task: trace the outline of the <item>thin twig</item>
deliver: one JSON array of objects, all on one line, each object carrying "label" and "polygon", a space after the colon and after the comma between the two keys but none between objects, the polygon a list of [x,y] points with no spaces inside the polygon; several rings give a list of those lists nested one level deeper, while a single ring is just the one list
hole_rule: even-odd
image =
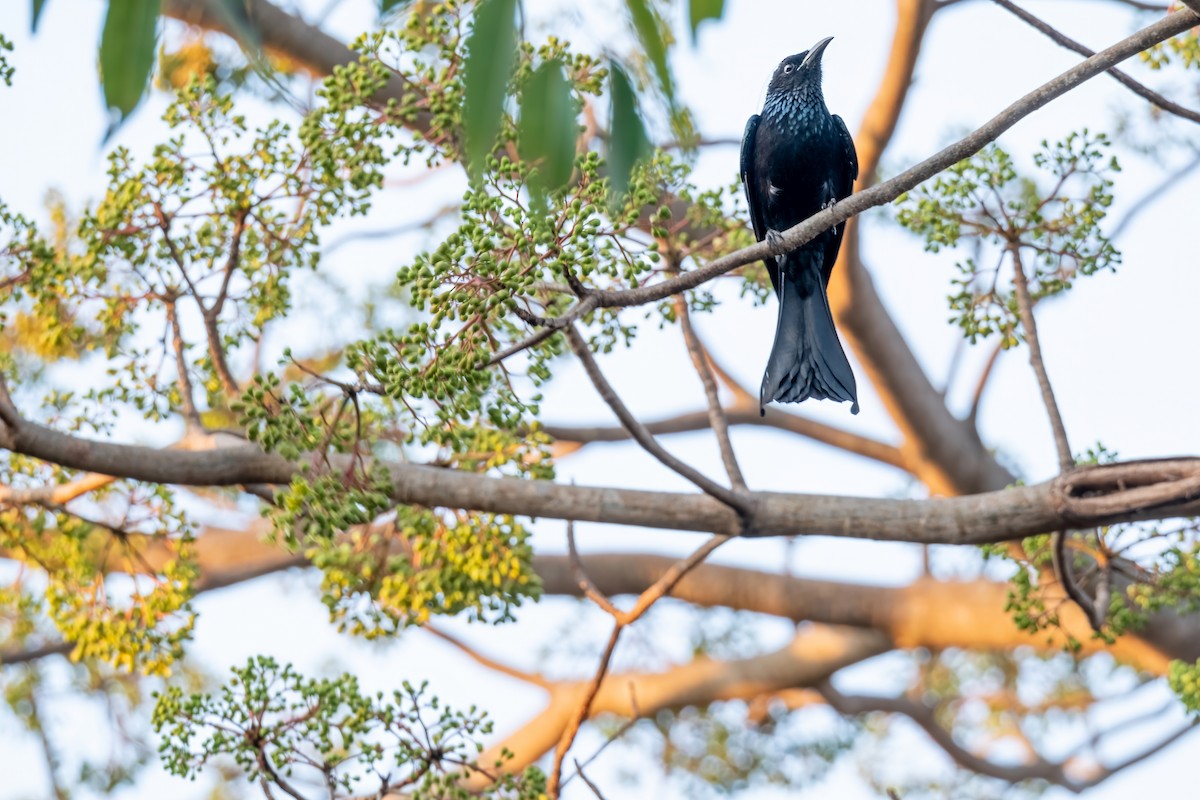
[{"label": "thin twig", "polygon": [[612,656],[625,625],[617,618],[614,625],[596,671],[585,690],[583,700],[576,708],[567,723],[556,747],[552,769],[547,782],[547,795],[551,798],[559,797],[562,764],[574,741],[583,722],[587,718],[588,714],[610,665]]},{"label": "thin twig", "polygon": [[712,537],[685,559],[676,563],[640,595],[632,608],[626,612],[613,609],[614,626],[595,674],[587,687],[582,703],[578,706],[566,725],[556,748],[554,762],[548,781],[547,795],[553,799],[559,796],[562,764],[584,720],[588,718],[592,705],[608,670],[614,650],[623,630],[643,616],[658,600],[670,593],[684,577],[718,547],[733,537],[717,535]]},{"label": "thin twig", "polygon": [[594,752],[580,764],[579,760],[575,760],[576,772],[564,779],[560,785],[560,791],[578,774],[582,774],[582,768],[588,766],[612,744],[618,740],[641,720],[642,714],[637,702],[635,685],[631,682],[629,686],[631,712],[628,720],[624,723]]},{"label": "thin twig", "polygon": [[1116,241],[1139,215],[1163,198],[1166,193],[1182,182],[1183,178],[1200,167],[1200,148],[1192,159],[1179,169],[1163,178],[1159,183],[1128,207],[1124,215],[1117,224],[1113,226],[1108,236],[1110,241]]},{"label": "thin twig", "polygon": [[[868,437],[797,414],[769,406],[765,416],[760,415],[756,400],[753,406],[747,406],[739,402],[723,411],[729,424],[767,427],[790,432],[845,451],[911,472],[915,469],[913,457],[895,445]],[[622,425],[582,427],[546,424],[540,427],[547,434],[561,443],[584,445],[627,441],[632,437]],[[652,435],[659,436],[696,431],[711,427],[711,421],[706,410],[696,410],[645,423],[645,427]]]},{"label": "thin twig", "polygon": [[576,773],[591,790],[596,797],[600,800],[606,800],[596,785],[588,778],[584,772],[580,763],[577,758],[574,762],[576,769]]},{"label": "thin twig", "polygon": [[551,681],[536,673],[527,672],[489,657],[470,646],[460,639],[427,622],[422,626],[424,630],[450,644],[462,652],[478,664],[490,670],[548,690],[553,687]]},{"label": "thin twig", "polygon": [[670,593],[689,572],[702,562],[716,549],[734,537],[721,535],[714,535],[684,560],[677,562],[639,596],[633,607],[627,612],[623,612],[620,619],[624,625],[631,624],[639,618],[657,601]]},{"label": "thin twig", "polygon": [[595,585],[585,571],[579,557],[574,534],[574,520],[567,520],[566,535],[568,547],[568,556],[571,568],[572,574],[584,595],[603,610],[615,618],[620,616],[620,612]]},{"label": "thin twig", "polygon": [[716,483],[665,450],[654,438],[640,421],[629,411],[600,370],[586,342],[572,324],[564,329],[567,340],[598,392],[631,435],[646,451],[666,466],[691,482],[706,493],[737,511],[744,520],[750,515],[751,504],[747,499]]},{"label": "thin twig", "polygon": [[987,387],[1000,356],[1004,349],[1003,342],[996,344],[987,361],[979,377],[973,396],[971,408],[966,419],[973,425],[977,425],[977,417]]},{"label": "thin twig", "polygon": [[1033,303],[1020,254],[1019,244],[1014,243],[1009,250],[1013,262],[1014,284],[1019,313],[1029,350],[1031,365],[1035,373],[1049,419],[1056,447],[1061,472],[1066,473],[1073,469],[1075,464],[1063,421],[1045,366],[1033,312]]},{"label": "thin twig", "polygon": [[[1143,85],[1122,71],[1113,67],[1106,70],[1111,76],[1135,93],[1171,114],[1195,123],[1200,123],[1200,113],[1182,106]],[[1091,49],[1068,37],[1049,24],[1008,0],[992,0],[998,5],[1007,10],[1060,45],[1086,57],[1092,57],[1095,53]]]},{"label": "thin twig", "polygon": [[185,421],[189,428],[198,428],[202,427],[199,413],[195,404],[195,395],[188,368],[184,342],[177,313],[176,302],[172,300],[166,304],[167,319],[171,329],[173,346],[178,374],[178,380]]},{"label": "thin twig", "polygon": [[597,302],[593,294],[581,299],[570,311],[555,319],[547,319],[542,321],[545,327],[524,339],[495,354],[489,360],[486,366],[493,366],[500,363],[509,357],[536,345],[549,338],[560,330],[571,327],[574,322],[597,308]]},{"label": "thin twig", "polygon": [[[1022,262],[1019,243],[1013,243],[1009,250],[1013,262],[1014,282],[1019,314],[1029,349],[1031,365],[1035,373],[1050,422],[1059,460],[1060,472],[1064,474],[1074,469],[1075,465],[1063,421],[1049,379],[1042,354],[1033,311],[1033,304]],[[1098,631],[1102,628],[1107,615],[1107,606],[1094,603],[1079,586],[1072,575],[1071,563],[1065,551],[1066,530],[1059,530],[1052,535],[1052,557],[1055,574],[1067,595],[1084,612],[1093,628]]]},{"label": "thin twig", "polygon": [[724,465],[734,491],[746,491],[747,487],[730,440],[728,421],[721,403],[715,379],[709,365],[706,350],[701,343],[692,325],[685,295],[676,295],[675,300],[675,309],[691,360],[702,383],[706,394],[710,424],[718,443]]}]

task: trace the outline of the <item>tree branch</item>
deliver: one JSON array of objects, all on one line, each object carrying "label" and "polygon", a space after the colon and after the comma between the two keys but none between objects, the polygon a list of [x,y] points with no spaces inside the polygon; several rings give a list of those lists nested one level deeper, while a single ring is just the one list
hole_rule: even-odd
[{"label": "tree branch", "polygon": [[[582,702],[570,717],[555,749],[555,755],[548,781],[547,793],[552,798],[559,797],[562,765],[583,721],[587,718],[600,687],[608,671],[612,656],[623,630],[643,616],[658,600],[670,593],[677,584],[693,569],[701,563],[716,549],[728,541],[730,536],[714,536],[685,559],[675,563],[638,597],[633,608],[626,612],[615,609],[610,602],[596,600],[597,604],[609,612],[614,620],[614,625],[595,674],[588,686]],[[579,574],[583,574],[582,567],[578,567],[577,555],[572,545],[571,550]],[[569,524],[569,542],[574,543]],[[579,585],[584,588],[590,585],[590,580]]]},{"label": "tree branch", "polygon": [[734,491],[745,491],[747,486],[738,464],[730,439],[727,419],[719,397],[717,386],[704,348],[701,344],[692,325],[686,299],[682,294],[675,297],[675,309],[687,348],[695,369],[703,385],[706,396],[709,422],[718,443],[724,465]]},{"label": "tree branch", "polygon": [[1097,773],[1084,780],[1072,778],[1068,773],[1073,766],[1071,758],[1059,763],[1049,761],[1036,752],[1028,763],[1020,764],[999,764],[977,755],[958,744],[948,730],[938,723],[934,709],[922,703],[902,697],[850,696],[840,693],[827,681],[816,687],[834,709],[846,715],[858,715],[875,712],[902,714],[910,719],[925,731],[934,742],[962,767],[978,774],[994,777],[1012,784],[1033,780],[1041,780],[1076,793],[1081,793],[1121,771],[1142,761],[1173,743],[1196,726],[1196,721],[1188,724],[1146,750],[1113,766],[1100,769]]},{"label": "tree branch", "polygon": [[665,450],[628,409],[602,374],[586,342],[572,324],[564,330],[570,347],[580,361],[597,391],[609,406],[633,439],[661,463],[699,487],[704,492],[737,511],[744,517],[749,517],[752,507],[745,497],[716,483]]},{"label": "tree branch", "polygon": [[1073,469],[1075,464],[1063,421],[1048,375],[1042,354],[1033,311],[1033,304],[1019,249],[1019,242],[1009,246],[1014,272],[1014,284],[1019,314],[1029,351],[1030,363],[1034,371],[1050,423],[1061,472],[1066,473]]},{"label": "tree branch", "polygon": [[[704,495],[611,488],[567,486],[546,481],[506,478],[406,463],[386,462],[393,484],[394,502],[528,516],[749,536],[786,536],[814,534],[925,544],[978,544],[1010,540],[1055,530],[1194,515],[1200,512],[1200,459],[1181,458],[1130,462],[1088,467],[1043,483],[963,497],[908,500],[768,492],[749,492],[744,500],[754,508],[753,524],[746,528],[741,517],[726,504]],[[69,468],[158,483],[211,486],[289,483],[303,468],[247,443],[218,448],[217,437],[205,437],[209,451],[175,451],[93,441],[65,434],[17,417],[18,427],[0,428],[0,447]]]},{"label": "tree branch", "polygon": [[[765,416],[760,415],[755,404],[754,408],[737,405],[722,410],[728,424],[765,427],[788,431],[824,444],[910,472],[915,469],[911,461],[897,446],[769,406]],[[618,426],[577,427],[550,424],[541,426],[543,431],[560,443],[576,443],[580,445],[628,441],[631,437],[625,428]],[[705,430],[711,427],[711,415],[706,411],[694,411],[643,424],[648,432],[656,436]]]},{"label": "tree branch", "polygon": [[[1106,70],[1112,77],[1138,95],[1171,114],[1195,123],[1200,123],[1200,112],[1191,110],[1172,101],[1135,80],[1126,73],[1115,68]],[[1094,51],[1068,37],[1042,20],[1008,0],[992,0],[998,5],[1007,10],[1060,45],[1086,57],[1092,56]]]},{"label": "tree branch", "polygon": [[458,638],[429,623],[424,623],[422,629],[453,646],[466,655],[472,660],[485,668],[498,673],[544,689],[551,689],[551,682],[542,675],[535,673],[529,673],[485,655]]},{"label": "tree branch", "polygon": [[[886,640],[873,632],[810,625],[781,650],[745,658],[726,661],[702,659],[658,672],[630,672],[609,674],[599,687],[589,711],[589,719],[608,713],[624,717],[651,718],[662,709],[704,705],[724,699],[750,699],[781,688],[812,686],[845,667],[886,651]],[[526,724],[480,755],[478,763],[492,764],[506,751],[513,755],[504,765],[506,771],[517,773],[554,747],[569,721],[571,711],[577,708],[589,682],[563,682],[552,691],[548,706]],[[467,784],[469,789],[483,789],[489,781],[483,776],[475,776]]]},{"label": "tree branch", "polygon": [[598,290],[592,294],[601,308],[629,307],[659,301],[702,284],[739,267],[796,250],[827,229],[843,223],[869,209],[891,202],[917,185],[979,151],[1025,117],[1112,66],[1160,42],[1189,29],[1198,23],[1197,14],[1189,10],[1180,10],[1087,59],[1017,100],[972,133],[891,179],[858,192],[788,229],[772,244],[765,240],[708,262],[702,267],[658,283],[630,289]]}]

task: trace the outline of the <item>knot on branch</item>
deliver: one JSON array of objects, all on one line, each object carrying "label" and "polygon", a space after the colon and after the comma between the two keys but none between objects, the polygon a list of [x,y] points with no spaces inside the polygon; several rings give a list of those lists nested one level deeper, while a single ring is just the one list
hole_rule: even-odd
[{"label": "knot on branch", "polygon": [[1064,519],[1082,526],[1104,524],[1115,520],[1135,518],[1142,513],[1170,508],[1172,513],[1184,516],[1200,512],[1200,458],[1179,458],[1175,459],[1156,459],[1078,468],[1062,475],[1054,481],[1056,509]]}]

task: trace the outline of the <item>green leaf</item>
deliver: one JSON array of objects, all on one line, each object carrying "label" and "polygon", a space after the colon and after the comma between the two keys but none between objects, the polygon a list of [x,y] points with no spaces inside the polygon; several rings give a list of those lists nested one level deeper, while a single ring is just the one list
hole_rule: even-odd
[{"label": "green leaf", "polygon": [[109,109],[119,111],[118,124],[136,107],[145,92],[156,57],[157,25],[161,0],[110,0],[100,45],[100,69],[105,101]]},{"label": "green leaf", "polygon": [[473,28],[468,41],[464,80],[464,108],[463,115],[467,161],[472,174],[477,175],[488,153],[492,150],[501,124],[508,81],[512,74],[517,52],[517,36],[514,22],[515,0],[484,0],[476,13]]},{"label": "green leaf", "polygon": [[46,0],[32,0],[32,15],[31,28],[32,32],[36,33],[40,18],[42,12],[46,3]]},{"label": "green leaf", "polygon": [[519,140],[521,157],[526,161],[537,164],[538,170],[531,181],[535,188],[552,192],[564,186],[570,179],[573,169],[578,128],[576,122],[577,107],[560,61],[556,59],[544,63],[536,70],[523,87],[520,102]]},{"label": "green leaf", "polygon": [[393,10],[407,5],[412,0],[379,0],[380,12],[381,16],[387,14]]},{"label": "green leaf", "polygon": [[724,9],[724,0],[689,0],[689,19],[694,46],[696,44],[698,28],[702,22],[708,19],[720,19]]},{"label": "green leaf", "polygon": [[646,0],[626,0],[636,30],[648,57],[655,68],[665,96],[670,104],[674,106],[673,82],[667,60],[667,48],[659,18],[651,9]]},{"label": "green leaf", "polygon": [[637,163],[649,155],[652,149],[642,120],[637,108],[637,99],[629,79],[622,69],[614,63],[611,67],[611,92],[612,108],[610,117],[612,130],[609,139],[608,164],[610,172],[610,184],[614,198],[622,196],[628,188],[630,177]]}]

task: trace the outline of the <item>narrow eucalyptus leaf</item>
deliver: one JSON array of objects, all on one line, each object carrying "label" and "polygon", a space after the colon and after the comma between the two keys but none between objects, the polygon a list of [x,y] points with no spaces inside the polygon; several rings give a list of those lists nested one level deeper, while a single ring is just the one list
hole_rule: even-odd
[{"label": "narrow eucalyptus leaf", "polygon": [[43,11],[47,0],[32,0],[31,29],[34,33],[36,33],[42,11]]},{"label": "narrow eucalyptus leaf", "polygon": [[689,21],[694,45],[697,41],[698,29],[701,23],[709,19],[720,19],[723,14],[724,6],[724,0],[689,0]]},{"label": "narrow eucalyptus leaf", "polygon": [[659,19],[652,10],[646,0],[626,0],[634,26],[642,45],[658,76],[664,94],[669,102],[674,106],[674,97],[673,82],[667,60],[667,46]]},{"label": "narrow eucalyptus leaf", "polygon": [[612,108],[610,117],[612,130],[609,139],[608,162],[610,173],[610,184],[614,198],[620,197],[628,189],[630,177],[637,163],[647,157],[651,151],[650,141],[646,133],[645,126],[637,108],[637,99],[628,77],[618,65],[611,64],[611,92]]},{"label": "narrow eucalyptus leaf", "polygon": [[573,169],[578,131],[576,122],[577,106],[560,61],[552,60],[541,65],[523,87],[520,103],[519,141],[521,158],[538,166],[533,182],[537,188],[552,192],[564,186],[570,179]]},{"label": "narrow eucalyptus leaf", "polygon": [[512,74],[516,57],[517,39],[515,24],[515,0],[483,0],[476,13],[473,28],[466,45],[467,53],[465,65],[463,122],[466,141],[466,157],[471,172],[477,175],[482,168],[484,159],[494,146],[501,124],[508,81]]},{"label": "narrow eucalyptus leaf", "polygon": [[100,52],[100,70],[105,102],[109,109],[118,112],[117,124],[128,116],[140,101],[146,90],[156,56],[157,26],[161,0],[110,0],[101,39]]}]

